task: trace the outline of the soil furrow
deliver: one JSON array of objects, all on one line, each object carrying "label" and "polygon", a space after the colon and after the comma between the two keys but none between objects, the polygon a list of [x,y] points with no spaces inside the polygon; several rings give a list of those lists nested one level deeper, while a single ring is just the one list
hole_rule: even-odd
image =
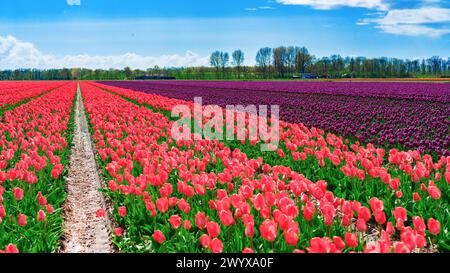
[{"label": "soil furrow", "polygon": [[99,190],[102,186],[102,182],[95,160],[94,152],[89,131],[79,85],[78,84],[75,118],[75,126],[73,144],[69,167],[69,172],[66,183],[67,198],[63,207],[64,212],[63,237],[61,252],[72,253],[108,253],[113,251],[111,244],[111,225],[106,214],[104,218],[96,218],[96,212],[99,208],[107,211],[104,195]]}]

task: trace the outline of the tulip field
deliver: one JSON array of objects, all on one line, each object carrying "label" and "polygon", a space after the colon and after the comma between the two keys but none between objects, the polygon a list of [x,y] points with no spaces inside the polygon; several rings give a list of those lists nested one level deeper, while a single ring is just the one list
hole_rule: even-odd
[{"label": "tulip field", "polygon": [[0,238],[0,249],[4,247],[5,252],[49,252],[54,251],[59,242],[61,234],[61,205],[65,198],[63,172],[68,160],[69,148],[72,136],[72,107],[75,95],[76,83],[70,82],[10,83],[0,83],[0,91],[9,101],[1,101],[4,108],[6,104],[8,110],[2,112],[0,127]]},{"label": "tulip field", "polygon": [[425,153],[449,156],[450,142],[450,84],[397,82],[309,82],[305,83],[287,82],[263,82],[167,81],[149,82],[104,82],[112,85],[184,100],[192,100],[196,96],[202,96],[204,103],[211,104],[216,104],[224,107],[228,104],[264,104],[268,105],[275,104],[280,105],[280,118],[291,123],[302,123],[309,127],[314,127],[335,133],[365,143],[371,143],[381,147],[413,149]]},{"label": "tulip field", "polygon": [[[67,194],[65,188],[74,131],[74,112],[77,96],[81,96],[98,167],[104,186],[100,190],[108,198],[108,209],[97,208],[95,218],[111,219],[111,241],[116,252],[177,253],[342,253],[356,252],[373,253],[450,252],[450,85],[441,83],[383,82],[338,83],[322,82],[206,82],[197,81],[105,82],[81,82],[0,82],[0,252],[56,252],[60,248],[63,231],[63,204]],[[255,140],[174,139],[172,130],[179,118],[172,117],[171,112],[177,105],[185,105],[195,117],[194,97],[202,97],[204,104],[217,104],[223,112],[227,104],[280,105],[279,144],[274,151],[263,151],[260,147],[269,140],[259,137]],[[213,118],[193,120],[193,127],[206,128]],[[241,124],[235,124],[222,130],[235,132]]]}]

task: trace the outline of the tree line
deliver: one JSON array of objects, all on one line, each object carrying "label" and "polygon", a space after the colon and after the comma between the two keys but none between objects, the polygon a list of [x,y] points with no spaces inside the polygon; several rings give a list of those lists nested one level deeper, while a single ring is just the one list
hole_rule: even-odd
[{"label": "tree line", "polygon": [[94,69],[70,68],[41,70],[35,69],[0,70],[0,80],[128,80],[165,77],[173,77],[179,79],[211,79],[276,79],[299,78],[385,78],[400,77],[450,77],[450,57],[446,59],[436,56],[425,59],[406,59],[382,57],[378,58],[354,57],[343,57],[339,55],[333,55],[325,57],[317,57],[311,54],[306,47],[282,46],[274,48],[266,47],[258,49],[255,59],[255,66],[244,66],[245,56],[243,51],[239,49],[230,53],[222,51],[214,51],[210,56],[209,60],[210,66],[188,67],[155,67],[144,70],[127,68],[121,69]]}]

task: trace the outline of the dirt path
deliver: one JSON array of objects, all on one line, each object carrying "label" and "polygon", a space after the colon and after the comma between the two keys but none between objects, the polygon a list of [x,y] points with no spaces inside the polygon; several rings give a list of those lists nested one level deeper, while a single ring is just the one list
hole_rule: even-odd
[{"label": "dirt path", "polygon": [[63,237],[61,252],[72,253],[105,253],[112,252],[111,239],[111,225],[106,215],[105,218],[96,218],[96,211],[100,208],[106,209],[105,199],[102,193],[97,189],[101,188],[102,182],[98,173],[94,155],[94,152],[88,127],[79,85],[77,86],[77,102],[75,115],[74,144],[70,158],[69,171],[67,182],[67,190],[68,196],[63,207],[64,212]]}]

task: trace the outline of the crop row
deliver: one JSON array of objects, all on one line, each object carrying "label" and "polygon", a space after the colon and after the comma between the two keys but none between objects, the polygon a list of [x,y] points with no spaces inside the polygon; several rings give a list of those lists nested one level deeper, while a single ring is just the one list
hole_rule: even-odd
[{"label": "crop row", "polygon": [[32,98],[36,97],[46,92],[61,86],[65,84],[65,82],[17,82],[14,81],[10,82],[0,82],[0,110],[4,111],[20,103],[23,103],[28,101]]}]

